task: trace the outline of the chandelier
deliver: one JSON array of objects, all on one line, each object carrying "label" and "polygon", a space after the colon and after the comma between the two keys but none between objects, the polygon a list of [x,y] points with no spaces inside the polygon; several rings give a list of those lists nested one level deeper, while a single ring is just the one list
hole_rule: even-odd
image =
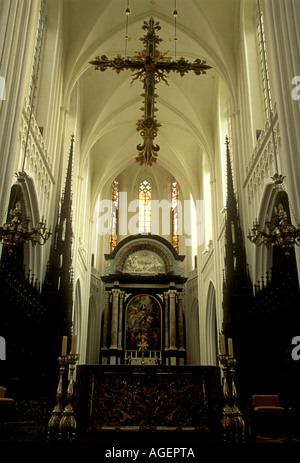
[{"label": "chandelier", "polygon": [[[279,246],[288,256],[295,245],[300,246],[300,223],[296,228],[290,221],[282,203],[278,203],[280,204],[274,208],[273,216],[271,220],[266,220],[264,229],[261,230],[257,220],[253,223],[253,227],[248,233],[248,238],[250,241],[258,246],[264,245],[268,247],[273,246]],[[283,181],[283,176],[274,175],[272,178],[277,186],[279,184]]]},{"label": "chandelier", "polygon": [[[2,226],[0,226],[0,241],[2,244],[7,246],[9,254],[15,249],[21,245],[30,241],[34,247],[37,244],[44,245],[51,235],[51,230],[47,230],[46,225],[46,221],[42,218],[37,227],[29,228],[30,218],[22,219],[21,201],[17,201],[14,206],[14,207],[10,212],[6,223]],[[25,173],[23,171],[22,175],[17,176],[19,181],[21,180]]]},{"label": "chandelier", "polygon": [[281,203],[278,208],[275,208],[275,212],[272,221],[266,220],[265,224],[266,228],[260,231],[258,222],[253,223],[253,227],[249,232],[248,237],[250,241],[258,246],[262,245],[271,246],[280,246],[284,251],[286,255],[289,255],[292,248],[296,245],[300,246],[300,223],[297,228],[290,223],[287,217],[287,214]]}]

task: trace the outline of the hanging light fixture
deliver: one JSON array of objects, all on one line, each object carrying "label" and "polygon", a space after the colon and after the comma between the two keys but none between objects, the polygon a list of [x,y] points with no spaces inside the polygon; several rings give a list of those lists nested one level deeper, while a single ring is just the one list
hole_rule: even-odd
[{"label": "hanging light fixture", "polygon": [[[38,227],[33,227],[29,230],[30,219],[23,219],[22,216],[21,203],[17,201],[12,211],[11,209],[7,222],[2,226],[0,226],[0,239],[3,245],[7,246],[10,255],[17,247],[30,241],[34,247],[37,244],[44,245],[51,235],[51,230],[48,231],[46,227],[46,222],[43,218],[38,225]],[[25,172],[21,177],[19,176],[18,181],[23,181]]]},{"label": "hanging light fixture", "polygon": [[[256,218],[253,224],[252,229],[248,231],[248,238],[250,242],[258,246],[264,245],[268,247],[273,246],[279,246],[288,256],[295,245],[300,246],[300,223],[296,227],[291,223],[282,201],[277,206],[275,206],[271,220],[266,219],[264,227],[261,227]],[[277,172],[270,178],[273,180],[275,188],[278,192],[284,191],[283,184],[285,176],[277,173],[278,169]],[[276,167],[277,169],[277,164],[275,146],[275,141],[274,144],[274,152]],[[274,129],[271,116],[272,132]]]},{"label": "hanging light fixture", "polygon": [[257,219],[253,224],[253,228],[249,230],[248,237],[250,241],[258,246],[264,245],[268,246],[279,246],[288,256],[295,245],[300,246],[300,224],[298,224],[297,228],[291,224],[281,202],[279,206],[274,208],[274,213],[271,221],[266,219],[265,228],[261,230],[257,221]]},{"label": "hanging light fixture", "polygon": [[174,0],[174,9],[173,13],[174,21],[174,39],[175,57],[175,62],[177,59],[177,25],[177,19],[178,13],[176,4],[176,0]]},{"label": "hanging light fixture", "polygon": [[[279,246],[288,256],[295,245],[300,246],[300,224],[296,227],[292,225],[282,202],[279,205],[275,207],[271,220],[267,219],[263,228],[261,228],[257,220],[254,221],[252,229],[248,233],[248,240],[258,246],[264,245],[268,247],[273,246]],[[272,135],[276,173],[270,178],[274,181],[275,188],[283,190],[283,183],[285,176],[278,174],[277,148],[275,141],[274,126],[272,118],[272,107],[270,95],[268,91],[268,105]],[[262,32],[261,13],[259,1],[258,2],[259,15],[261,32]],[[267,67],[265,49],[263,54],[265,70]],[[262,39],[262,45],[264,48],[264,42]]]},{"label": "hanging light fixture", "polygon": [[127,6],[125,10],[126,18],[125,35],[125,58],[127,58],[127,46],[129,38],[128,33],[128,28],[129,16],[131,11],[130,9],[129,0],[127,2]]},{"label": "hanging light fixture", "polygon": [[[29,228],[30,218],[24,218],[20,201],[17,200],[13,205],[13,207],[9,213],[6,224],[5,222],[3,226],[0,226],[0,241],[2,244],[7,246],[9,254],[10,254],[19,246],[28,242],[31,242],[34,247],[37,244],[44,245],[51,235],[51,230],[47,230],[46,226],[46,222],[43,217],[37,227]],[[41,10],[41,21],[40,36],[38,33],[37,42],[37,65],[32,79],[33,83],[32,93],[30,96],[30,111],[23,158],[22,171],[16,174],[17,180],[21,188],[27,180],[27,175],[24,169],[32,117],[34,104],[37,78],[44,30],[47,2],[45,4],[44,11]]]}]

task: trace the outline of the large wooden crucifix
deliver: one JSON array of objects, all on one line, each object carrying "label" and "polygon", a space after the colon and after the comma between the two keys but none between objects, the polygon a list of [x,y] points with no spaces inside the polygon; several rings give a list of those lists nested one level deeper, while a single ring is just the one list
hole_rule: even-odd
[{"label": "large wooden crucifix", "polygon": [[151,17],[148,22],[144,21],[143,29],[147,31],[146,35],[140,39],[144,44],[144,50],[137,52],[135,57],[131,59],[123,58],[119,55],[115,58],[111,60],[104,55],[97,57],[89,63],[95,66],[96,70],[104,71],[108,68],[114,69],[118,74],[124,70],[128,70],[134,71],[132,81],[139,80],[143,82],[144,86],[144,93],[140,96],[144,97],[143,118],[137,121],[137,131],[139,131],[143,139],[143,144],[138,144],[137,149],[139,153],[136,160],[143,164],[150,165],[156,161],[157,152],[161,149],[158,145],[154,144],[154,140],[157,135],[158,129],[161,125],[155,120],[155,99],[158,95],[156,93],[156,84],[163,81],[168,85],[167,76],[171,71],[176,72],[183,76],[189,71],[193,71],[196,75],[205,74],[207,69],[211,69],[204,60],[196,59],[192,64],[183,58],[173,61],[158,50],[157,46],[163,40],[156,35],[156,31],[161,29],[160,25]]}]

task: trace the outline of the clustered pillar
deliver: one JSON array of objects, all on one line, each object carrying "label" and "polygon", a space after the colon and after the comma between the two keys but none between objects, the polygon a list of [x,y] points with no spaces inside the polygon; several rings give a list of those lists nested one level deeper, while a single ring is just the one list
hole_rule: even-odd
[{"label": "clustered pillar", "polygon": [[184,293],[175,289],[172,289],[164,293],[165,311],[165,355],[166,363],[171,365],[184,364],[185,358],[185,351],[184,318],[183,297]]}]

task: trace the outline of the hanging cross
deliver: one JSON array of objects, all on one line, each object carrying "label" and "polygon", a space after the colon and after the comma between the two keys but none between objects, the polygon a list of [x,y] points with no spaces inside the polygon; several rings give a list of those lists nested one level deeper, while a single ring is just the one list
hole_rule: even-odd
[{"label": "hanging cross", "polygon": [[156,93],[156,84],[162,81],[168,85],[167,79],[170,72],[176,72],[183,76],[189,71],[193,71],[196,75],[205,74],[207,69],[211,69],[204,60],[196,59],[193,63],[187,62],[184,58],[174,61],[167,57],[157,49],[158,44],[163,40],[156,35],[156,31],[161,29],[160,25],[151,17],[149,22],[144,21],[143,29],[149,32],[140,39],[144,44],[144,50],[137,52],[135,57],[131,59],[123,58],[119,55],[110,61],[105,55],[96,58],[88,64],[94,65],[96,70],[104,71],[108,68],[114,69],[118,74],[124,70],[129,70],[134,71],[132,81],[139,80],[143,82],[144,86],[144,93],[140,96],[144,97],[143,118],[137,121],[137,131],[139,131],[143,139],[143,144],[138,144],[137,147],[139,154],[136,160],[142,164],[151,165],[156,159],[157,153],[161,148],[154,142],[158,129],[161,125],[155,120],[155,111],[157,111],[155,99],[158,95]]}]

